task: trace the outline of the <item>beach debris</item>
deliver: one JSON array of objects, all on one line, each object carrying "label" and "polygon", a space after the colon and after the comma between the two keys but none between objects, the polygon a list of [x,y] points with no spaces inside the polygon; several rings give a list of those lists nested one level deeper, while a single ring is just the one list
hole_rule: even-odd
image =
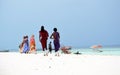
[{"label": "beach debris", "polygon": [[52,58],[49,59],[52,60]]},{"label": "beach debris", "polygon": [[9,52],[9,50],[0,50],[0,52]]},{"label": "beach debris", "polygon": [[80,54],[83,54],[78,51],[73,54],[82,55]]},{"label": "beach debris", "polygon": [[70,46],[65,46],[61,47],[62,52],[65,54],[70,54],[72,52],[68,51],[72,49],[72,47]]},{"label": "beach debris", "polygon": [[51,68],[51,66],[48,67]]},{"label": "beach debris", "polygon": [[102,48],[102,45],[94,45],[89,48],[91,48],[95,51],[99,52],[103,52],[103,51],[98,49]]}]

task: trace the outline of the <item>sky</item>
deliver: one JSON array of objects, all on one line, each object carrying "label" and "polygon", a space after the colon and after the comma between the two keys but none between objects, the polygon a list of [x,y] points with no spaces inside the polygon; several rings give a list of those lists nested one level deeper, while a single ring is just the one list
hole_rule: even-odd
[{"label": "sky", "polygon": [[[0,49],[18,49],[19,44],[22,42],[22,39],[24,35],[28,35],[30,37],[34,33],[35,37],[37,48],[41,48],[41,45],[39,41],[39,31],[42,24],[49,33],[49,35],[51,35],[53,31],[54,26],[55,27],[57,28],[59,33],[60,33],[60,41],[61,45],[64,45],[69,46],[82,48],[83,47],[89,47],[96,44],[100,44],[104,46],[113,45],[119,45],[120,47],[120,0],[0,0]],[[48,41],[49,44],[49,41],[54,41],[50,39]]]}]

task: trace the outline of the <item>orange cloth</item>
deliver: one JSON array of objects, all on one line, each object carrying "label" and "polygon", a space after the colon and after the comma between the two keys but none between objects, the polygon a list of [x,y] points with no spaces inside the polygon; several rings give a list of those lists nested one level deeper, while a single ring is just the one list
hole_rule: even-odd
[{"label": "orange cloth", "polygon": [[36,50],[36,46],[34,37],[31,37],[30,42],[30,50]]}]

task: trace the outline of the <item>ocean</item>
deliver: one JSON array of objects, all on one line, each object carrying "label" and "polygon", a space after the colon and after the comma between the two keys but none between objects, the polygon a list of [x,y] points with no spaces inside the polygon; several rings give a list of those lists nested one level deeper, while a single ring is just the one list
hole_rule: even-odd
[{"label": "ocean", "polygon": [[91,49],[92,48],[87,48],[75,49],[70,50],[74,53],[78,51],[83,54],[86,55],[115,55],[120,56],[120,47],[115,47],[111,48],[109,47],[107,48],[103,48],[99,49],[99,51]]},{"label": "ocean", "polygon": [[[100,51],[97,51],[90,48],[73,48],[69,51],[72,52],[73,54],[77,52],[81,53],[82,55],[117,55],[117,56],[120,56],[120,47],[105,47],[105,48],[101,48],[101,49],[99,49]],[[9,50],[9,52],[19,52],[19,50],[16,50],[16,49],[11,49],[11,50]],[[39,54],[39,53],[42,53],[42,50],[40,49],[37,50],[37,52]],[[53,52],[54,52],[54,49]],[[101,52],[100,52],[101,51]]]}]

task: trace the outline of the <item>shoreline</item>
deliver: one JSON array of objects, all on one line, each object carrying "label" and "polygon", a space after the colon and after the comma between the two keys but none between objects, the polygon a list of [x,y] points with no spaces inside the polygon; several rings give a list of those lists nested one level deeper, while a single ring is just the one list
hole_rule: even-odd
[{"label": "shoreline", "polygon": [[[93,54],[87,53],[83,52],[85,53],[81,52],[80,53],[82,54],[74,54],[74,52],[73,52],[70,54],[66,54],[59,52],[61,56],[62,55],[71,55],[82,56],[80,55],[86,56],[120,56],[119,52],[117,55],[115,54],[107,53],[109,54],[102,54],[102,52],[93,52],[95,51],[91,52]],[[15,54],[28,55],[43,55],[44,56],[43,52],[41,50],[39,53],[39,50],[36,54],[34,53],[28,53],[28,54],[17,52],[0,52],[0,54]],[[54,56],[55,54],[55,53],[54,51],[51,55],[49,52],[48,56],[49,58],[49,55],[52,56],[50,55]]]}]

